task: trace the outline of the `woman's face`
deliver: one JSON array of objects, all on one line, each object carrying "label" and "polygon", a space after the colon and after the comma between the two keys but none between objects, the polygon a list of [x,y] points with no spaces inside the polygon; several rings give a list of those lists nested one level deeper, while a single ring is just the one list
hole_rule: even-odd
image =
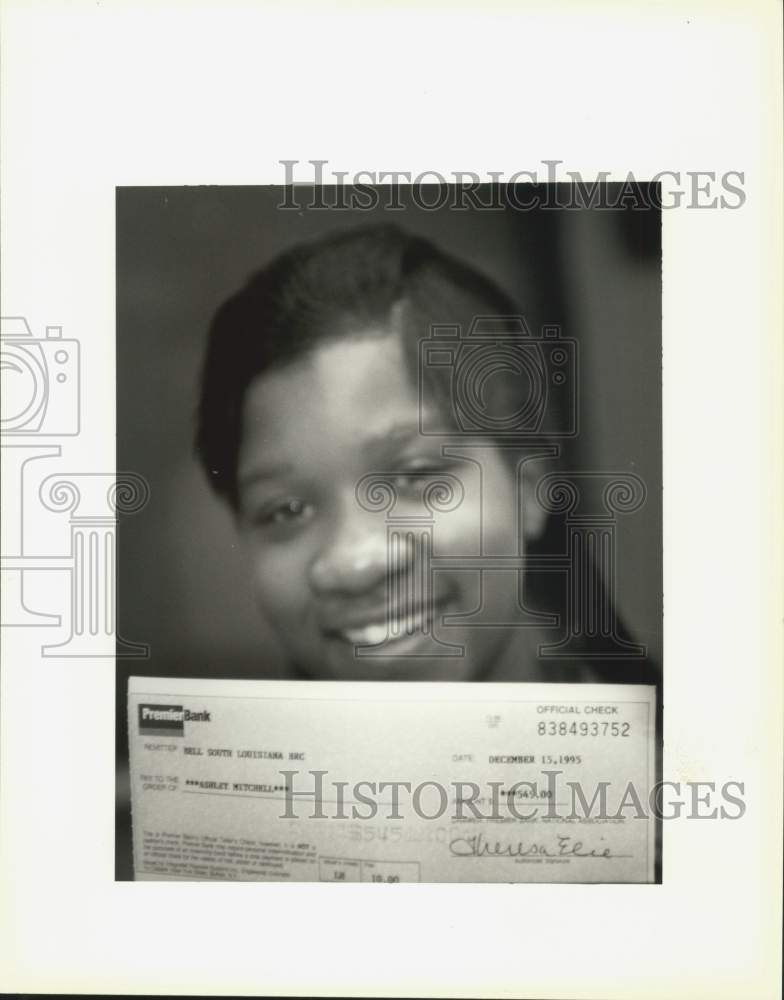
[{"label": "woman's face", "polygon": [[[443,616],[472,613],[482,606],[485,621],[503,622],[513,620],[518,576],[513,572],[490,573],[480,582],[477,568],[461,566],[461,561],[481,553],[519,555],[517,501],[513,471],[493,444],[467,440],[463,458],[442,454],[445,439],[420,434],[418,393],[408,373],[399,335],[379,334],[329,342],[288,366],[256,377],[246,395],[238,472],[240,525],[250,551],[256,602],[292,662],[310,676],[331,679],[468,680],[496,658],[512,630],[444,623]],[[374,472],[398,494],[393,509],[380,510],[358,500],[357,484]],[[456,498],[451,510],[431,514],[424,501],[426,486],[440,477],[451,476]],[[434,557],[452,557],[449,566],[424,574],[429,533]],[[484,478],[484,499],[480,493],[480,476]]]}]

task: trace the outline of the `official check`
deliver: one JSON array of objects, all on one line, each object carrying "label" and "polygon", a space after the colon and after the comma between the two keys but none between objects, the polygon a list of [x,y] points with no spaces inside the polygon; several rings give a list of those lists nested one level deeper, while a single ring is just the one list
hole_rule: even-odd
[{"label": "official check", "polygon": [[651,882],[655,871],[655,820],[651,812],[655,773],[655,689],[649,686],[570,684],[361,683],[135,678],[129,678],[130,765],[135,876],[137,880],[270,880],[358,882]]}]

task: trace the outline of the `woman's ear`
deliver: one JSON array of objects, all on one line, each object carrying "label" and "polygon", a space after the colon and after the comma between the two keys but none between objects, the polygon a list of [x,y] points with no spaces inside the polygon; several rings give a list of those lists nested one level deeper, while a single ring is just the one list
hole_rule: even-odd
[{"label": "woman's ear", "polygon": [[520,468],[520,494],[522,498],[522,524],[523,534],[525,542],[537,540],[544,531],[548,517],[548,513],[537,500],[536,488],[540,478],[548,472],[543,462],[530,461],[523,464]]}]

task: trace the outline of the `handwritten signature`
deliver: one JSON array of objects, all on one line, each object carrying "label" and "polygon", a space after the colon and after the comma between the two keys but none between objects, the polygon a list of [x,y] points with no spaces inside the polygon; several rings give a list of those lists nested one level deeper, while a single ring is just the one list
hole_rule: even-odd
[{"label": "handwritten signature", "polygon": [[588,857],[609,859],[620,855],[613,855],[609,847],[591,848],[582,841],[573,839],[570,835],[560,834],[556,835],[556,843],[549,844],[538,841],[526,842],[522,840],[507,842],[500,840],[490,841],[482,832],[475,835],[453,838],[449,844],[450,853],[459,857],[523,857],[532,856],[555,857]]}]

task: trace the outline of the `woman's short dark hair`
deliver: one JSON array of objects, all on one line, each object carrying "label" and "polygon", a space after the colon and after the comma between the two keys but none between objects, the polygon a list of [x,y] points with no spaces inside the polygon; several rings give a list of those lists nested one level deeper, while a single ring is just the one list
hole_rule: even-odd
[{"label": "woman's short dark hair", "polygon": [[414,378],[419,343],[428,337],[434,323],[468,328],[476,315],[511,316],[516,312],[514,303],[494,282],[440,249],[426,239],[409,234],[392,224],[359,227],[284,251],[218,308],[210,327],[202,378],[196,441],[197,452],[214,490],[235,505],[237,501],[237,467],[245,392],[253,379],[260,374],[293,362],[326,341],[352,336],[390,333],[394,316],[401,331]]}]

